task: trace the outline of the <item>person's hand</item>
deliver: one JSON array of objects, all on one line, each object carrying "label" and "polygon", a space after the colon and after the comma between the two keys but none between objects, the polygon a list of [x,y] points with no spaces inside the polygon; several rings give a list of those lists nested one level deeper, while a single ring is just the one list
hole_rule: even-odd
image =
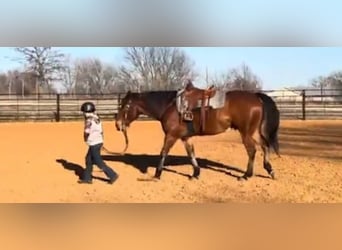
[{"label": "person's hand", "polygon": [[84,133],[83,135],[85,143],[86,142],[89,136],[89,134],[87,133]]}]

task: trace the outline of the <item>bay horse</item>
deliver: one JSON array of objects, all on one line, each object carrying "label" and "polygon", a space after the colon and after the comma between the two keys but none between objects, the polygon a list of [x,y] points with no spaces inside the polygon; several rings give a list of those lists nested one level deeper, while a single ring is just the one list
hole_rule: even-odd
[{"label": "bay horse", "polygon": [[[188,140],[194,136],[201,136],[216,135],[222,133],[231,128],[239,131],[249,158],[246,172],[237,180],[246,180],[253,176],[253,168],[256,151],[256,145],[259,144],[263,151],[263,166],[272,179],[275,179],[275,173],[269,160],[270,149],[273,148],[275,152],[279,155],[278,137],[279,119],[279,112],[275,103],[267,94],[236,90],[225,92],[225,99],[224,104],[221,108],[208,110],[206,111],[205,128],[201,122],[203,111],[196,108],[196,102],[203,97],[204,90],[194,87],[190,81],[183,91],[155,91],[136,93],[128,91],[126,95],[122,100],[118,113],[115,118],[115,125],[117,130],[124,133],[126,140],[126,150],[128,146],[127,128],[142,114],[152,117],[160,122],[165,135],[163,146],[160,153],[161,158],[155,172],[154,178],[160,179],[164,165],[165,160],[170,150],[178,139],[182,140],[193,167],[193,174],[191,178],[199,179],[200,173],[200,168],[197,162],[194,150],[194,145]],[[184,121],[177,108],[177,101],[179,97],[188,103],[192,116],[192,121]]]}]

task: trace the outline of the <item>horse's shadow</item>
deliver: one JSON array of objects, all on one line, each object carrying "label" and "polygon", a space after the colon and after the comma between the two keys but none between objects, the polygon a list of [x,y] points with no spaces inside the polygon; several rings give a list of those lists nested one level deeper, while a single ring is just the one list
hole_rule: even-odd
[{"label": "horse's shadow", "polygon": [[[80,179],[82,179],[84,171],[84,169],[83,167],[79,165],[68,161],[64,159],[57,159],[56,162],[61,164],[66,170],[73,171],[76,176]],[[100,180],[102,181],[107,182],[108,180],[104,178],[92,175],[92,178],[95,179]]]},{"label": "horse's shadow", "polygon": [[[160,155],[133,154],[125,154],[123,155],[102,155],[103,159],[107,161],[121,162],[134,167],[140,171],[141,173],[146,174],[149,167],[156,168],[158,165],[161,158]],[[230,176],[238,178],[240,176],[230,171],[234,171],[240,173],[244,173],[244,171],[236,167],[228,166],[221,163],[201,158],[196,158],[198,163],[201,168],[223,173]],[[187,165],[191,164],[190,158],[187,156],[169,155],[165,161],[165,166],[176,166]],[[174,169],[168,168],[164,168],[165,171],[171,172],[186,177],[191,178],[191,175],[182,173]]]}]

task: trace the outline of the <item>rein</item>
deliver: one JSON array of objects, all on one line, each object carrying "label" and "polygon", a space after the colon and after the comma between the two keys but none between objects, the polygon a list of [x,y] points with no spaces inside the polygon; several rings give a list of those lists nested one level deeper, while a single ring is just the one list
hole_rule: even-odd
[{"label": "rein", "polygon": [[114,152],[109,150],[103,145],[101,149],[102,150],[108,154],[115,155],[116,155],[120,156],[125,154],[125,149],[124,151],[120,153],[118,152]]}]

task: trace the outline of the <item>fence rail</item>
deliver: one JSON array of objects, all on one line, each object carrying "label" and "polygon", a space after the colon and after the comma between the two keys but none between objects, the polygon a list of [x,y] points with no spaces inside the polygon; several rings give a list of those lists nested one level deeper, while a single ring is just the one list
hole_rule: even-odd
[{"label": "fence rail", "polygon": [[38,98],[35,96],[29,96],[23,97],[19,96],[15,98],[12,96],[9,98],[0,97],[0,121],[10,121],[33,120],[61,121],[70,120],[77,120],[83,118],[80,109],[83,102],[87,101],[91,101],[95,103],[98,112],[102,119],[112,119],[117,112],[121,94],[90,96],[83,95],[71,96],[60,94],[55,94],[57,95],[41,96]]},{"label": "fence rail", "polygon": [[[112,93],[114,94],[94,95],[79,95],[51,94],[32,95],[28,96],[10,95],[0,95],[0,122],[17,121],[62,121],[83,119],[80,111],[80,107],[84,101],[91,101],[95,103],[98,113],[103,120],[112,120],[117,112],[124,93]],[[303,89],[299,94],[288,94],[266,91],[264,92],[271,96],[276,102],[281,114],[281,119],[342,119],[342,95],[335,94],[318,94],[310,89],[310,93]]]}]

